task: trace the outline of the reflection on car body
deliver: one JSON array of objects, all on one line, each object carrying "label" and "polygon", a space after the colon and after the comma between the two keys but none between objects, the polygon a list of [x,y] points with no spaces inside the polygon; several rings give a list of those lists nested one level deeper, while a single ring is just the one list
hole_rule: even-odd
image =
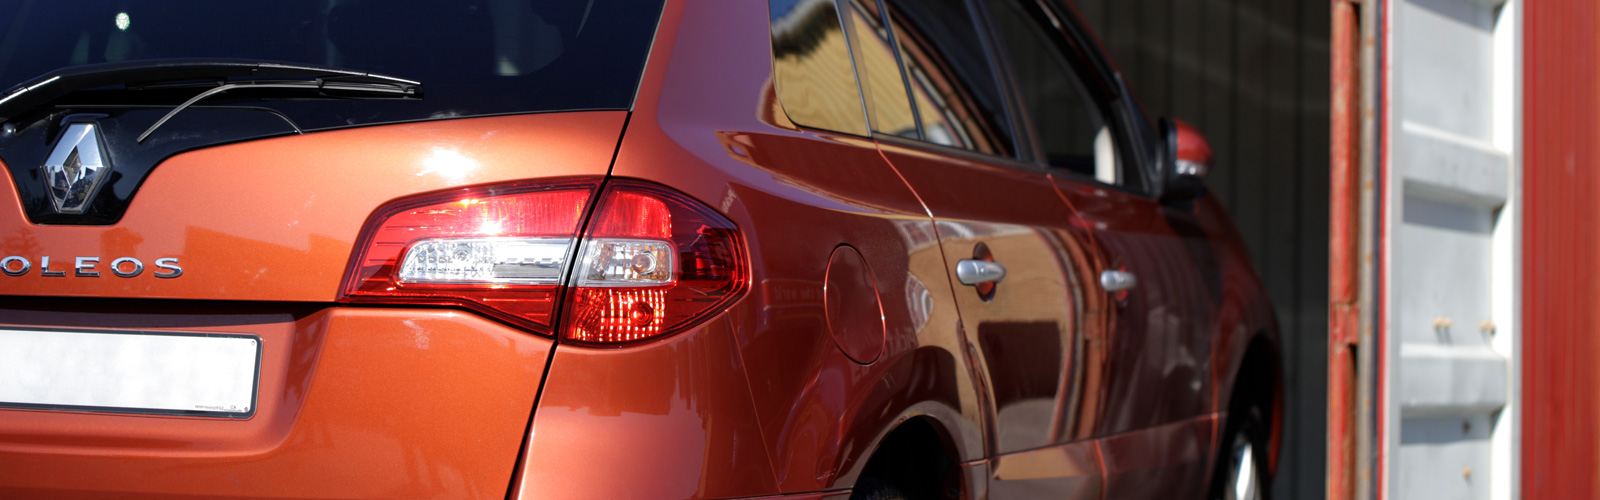
[{"label": "reflection on car body", "polygon": [[[1211,160],[1197,132],[1177,122],[1148,120],[1066,3],[1049,0],[673,0],[626,2],[296,0],[256,6],[168,0],[150,4],[65,6],[0,2],[1,81],[0,155],[12,181],[0,199],[0,345],[0,378],[15,385],[0,394],[0,497],[269,498],[1259,498],[1270,484],[1281,403],[1276,324],[1230,220],[1199,179]],[[81,190],[82,211],[64,210],[41,174],[63,132],[92,124],[106,168],[101,188]],[[173,351],[120,353],[131,362],[84,364],[130,345],[207,345],[203,342],[138,342],[145,337],[253,340],[260,351],[203,359]],[[381,85],[399,92],[341,91],[339,85]],[[138,361],[162,360],[160,377]]]}]

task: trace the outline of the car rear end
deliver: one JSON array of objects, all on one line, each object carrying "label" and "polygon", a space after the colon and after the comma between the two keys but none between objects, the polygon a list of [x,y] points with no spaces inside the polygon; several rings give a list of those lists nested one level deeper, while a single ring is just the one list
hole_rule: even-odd
[{"label": "car rear end", "polygon": [[[0,159],[9,175],[0,198],[0,497],[235,498],[506,498],[555,345],[624,346],[692,326],[744,291],[738,232],[717,213],[663,185],[607,178],[662,6],[596,0],[587,2],[280,2],[259,6],[173,1],[128,5],[0,4],[0,88],[0,107],[27,101],[0,122]],[[64,89],[63,71],[166,64],[176,59],[194,69],[271,61],[273,71],[161,74],[142,67],[137,79]],[[333,86],[372,79],[292,69],[304,65],[413,81],[408,94],[391,98]]]}]

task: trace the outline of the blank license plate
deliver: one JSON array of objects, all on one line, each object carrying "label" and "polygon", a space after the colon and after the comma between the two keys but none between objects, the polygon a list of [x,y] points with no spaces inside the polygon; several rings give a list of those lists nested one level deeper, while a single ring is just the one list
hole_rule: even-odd
[{"label": "blank license plate", "polygon": [[0,329],[0,406],[104,412],[169,414],[243,418],[254,414],[261,346],[259,337],[243,335],[47,330]]}]

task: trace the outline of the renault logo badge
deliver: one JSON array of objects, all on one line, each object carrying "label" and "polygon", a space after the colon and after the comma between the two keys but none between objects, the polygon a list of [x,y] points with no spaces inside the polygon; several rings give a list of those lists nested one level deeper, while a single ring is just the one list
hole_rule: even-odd
[{"label": "renault logo badge", "polygon": [[69,124],[60,137],[42,168],[55,211],[64,214],[82,214],[93,198],[110,169],[110,165],[103,153],[97,124],[76,121]]}]

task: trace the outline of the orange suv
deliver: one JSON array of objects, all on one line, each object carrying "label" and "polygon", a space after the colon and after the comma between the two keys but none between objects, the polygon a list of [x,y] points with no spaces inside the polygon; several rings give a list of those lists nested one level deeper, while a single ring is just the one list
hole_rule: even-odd
[{"label": "orange suv", "polygon": [[1268,495],[1282,413],[1277,333],[1270,305],[1228,216],[1200,180],[1213,161],[1205,139],[1179,121],[1148,119],[1070,5],[1054,0],[383,0],[285,0],[257,5],[187,0],[67,3],[0,0],[0,129],[0,157],[10,178],[0,189],[0,498],[982,499],[1037,498],[1261,498]]}]

